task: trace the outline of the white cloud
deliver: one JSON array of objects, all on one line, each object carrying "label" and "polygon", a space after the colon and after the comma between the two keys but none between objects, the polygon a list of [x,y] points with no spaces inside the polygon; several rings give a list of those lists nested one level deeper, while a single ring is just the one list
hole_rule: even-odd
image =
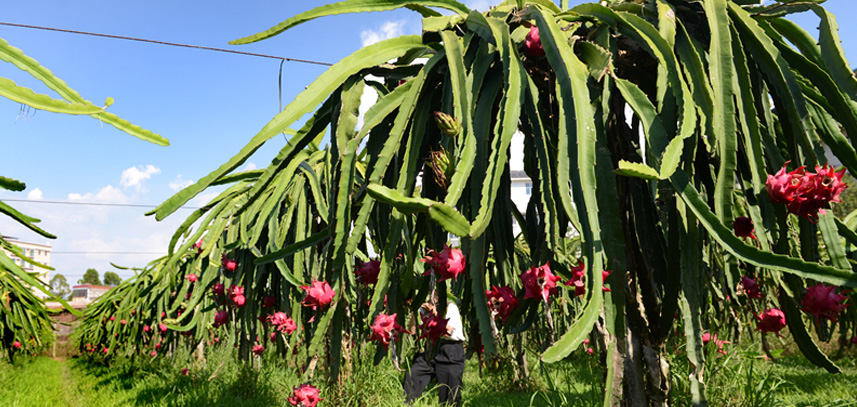
[{"label": "white cloud", "polygon": [[399,21],[390,21],[384,22],[378,30],[365,30],[361,32],[361,36],[362,46],[366,46],[374,44],[384,40],[396,37],[403,34],[403,28],[405,24],[404,19]]},{"label": "white cloud", "polygon": [[[375,89],[369,86],[365,86],[364,90],[361,96],[361,102],[358,111],[358,117],[357,128],[362,128],[364,123],[364,117],[367,111],[377,102],[378,98],[378,94]],[[382,83],[382,79],[371,75],[369,75],[365,78],[368,80],[376,80]]]},{"label": "white cloud", "polygon": [[251,162],[248,162],[241,171],[249,171],[257,169],[257,167],[255,163]]},{"label": "white cloud", "polygon": [[43,195],[42,191],[38,188],[35,188],[28,193],[27,198],[31,200],[41,200],[43,199]]},{"label": "white cloud", "polygon": [[493,5],[499,2],[498,1],[484,0],[469,0],[465,1],[465,5],[469,8],[481,11],[486,11]]},{"label": "white cloud", "polygon": [[176,191],[183,189],[193,184],[194,180],[189,179],[187,180],[183,179],[182,175],[180,173],[175,180],[171,181],[168,185],[171,190]]},{"label": "white cloud", "polygon": [[125,188],[134,187],[139,190],[142,185],[142,182],[152,177],[152,175],[160,173],[160,169],[150,164],[150,165],[135,167],[130,167],[122,172],[120,182],[120,186]]},{"label": "white cloud", "polygon": [[95,194],[91,193],[82,194],[76,193],[72,193],[68,194],[68,199],[72,201],[108,203],[127,203],[130,199],[119,189],[111,185],[107,185],[100,190]]},{"label": "white cloud", "polygon": [[[15,236],[24,241],[50,245],[53,250],[49,264],[58,269],[50,275],[58,273],[66,276],[70,283],[76,283],[87,268],[96,268],[102,276],[105,271],[115,271],[124,279],[133,276],[134,272],[130,270],[115,270],[110,262],[123,266],[142,267],[166,251],[171,236],[189,213],[183,210],[158,223],[152,216],[143,216],[146,209],[135,207],[114,207],[79,205],[49,205],[33,203],[21,203],[15,207],[24,213],[42,220],[39,226],[58,237],[54,240],[41,237],[6,217],[0,216],[0,229],[7,235]],[[69,194],[69,200],[85,202],[113,202],[130,200],[119,188],[108,186],[98,191],[84,194]]]}]

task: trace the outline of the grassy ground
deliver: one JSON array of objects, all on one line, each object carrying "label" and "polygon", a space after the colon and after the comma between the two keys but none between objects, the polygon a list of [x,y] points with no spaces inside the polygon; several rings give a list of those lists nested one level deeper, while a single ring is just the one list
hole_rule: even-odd
[{"label": "grassy ground", "polygon": [[[292,370],[270,361],[258,369],[236,363],[226,354],[210,356],[207,365],[191,362],[188,355],[180,355],[174,360],[163,358],[141,362],[120,361],[109,367],[74,359],[63,362],[45,358],[22,361],[14,366],[0,361],[0,404],[14,406],[255,406],[288,405],[286,400],[300,380]],[[857,361],[850,355],[836,361],[844,370],[844,374],[832,375],[813,367],[798,356],[781,357],[776,363],[765,361],[755,349],[731,349],[727,356],[712,357],[706,365],[707,393],[712,406],[767,406],[834,407],[857,406]],[[533,362],[531,378],[524,384],[512,384],[511,372],[507,369],[480,372],[475,360],[468,361],[465,376],[464,401],[467,406],[600,406],[602,372],[598,366],[597,357],[579,354],[561,363],[541,368]],[[368,362],[355,368],[337,389],[322,386],[323,406],[402,406],[401,374],[386,359],[378,368]],[[672,406],[689,406],[688,385],[685,380],[687,367],[680,356],[672,359]],[[436,392],[428,391],[416,406],[436,406]],[[182,376],[180,370],[186,366],[191,370],[189,376]]]}]

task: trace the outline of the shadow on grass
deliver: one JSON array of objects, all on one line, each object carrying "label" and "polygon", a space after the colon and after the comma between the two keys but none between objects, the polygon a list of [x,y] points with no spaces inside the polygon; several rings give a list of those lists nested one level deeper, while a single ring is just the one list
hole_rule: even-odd
[{"label": "shadow on grass", "polygon": [[465,404],[472,406],[565,406],[600,406],[602,402],[602,392],[603,370],[597,364],[597,358],[575,355],[568,359],[557,363],[540,366],[537,362],[531,364],[530,377],[516,382],[513,378],[514,374],[510,363],[496,370],[484,369],[480,378],[476,372],[465,380]]},{"label": "shadow on grass", "polygon": [[285,400],[277,397],[277,392],[270,382],[261,377],[261,374],[249,366],[237,365],[238,371],[220,375],[204,371],[192,371],[185,377],[178,368],[165,368],[165,364],[157,364],[150,367],[136,367],[129,369],[127,365],[109,366],[79,361],[70,365],[77,376],[86,376],[93,384],[96,391],[112,391],[119,394],[116,398],[121,399],[122,405],[153,406],[260,406],[282,405]]},{"label": "shadow on grass", "polygon": [[[843,365],[843,373],[837,374],[832,374],[821,368],[815,366],[805,359],[798,357],[781,358],[771,367],[778,376],[788,383],[790,388],[796,392],[804,393],[807,397],[827,395],[831,392],[832,388],[841,387],[845,388],[852,387],[857,380],[857,374]],[[857,395],[853,395],[854,399],[851,405],[857,405]],[[845,362],[849,362],[846,360],[839,360],[834,363]]]}]

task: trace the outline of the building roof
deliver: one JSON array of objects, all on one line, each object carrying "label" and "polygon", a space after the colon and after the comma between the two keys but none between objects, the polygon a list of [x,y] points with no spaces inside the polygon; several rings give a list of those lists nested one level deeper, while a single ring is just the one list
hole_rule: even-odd
[{"label": "building roof", "polygon": [[106,289],[108,290],[114,287],[109,286],[93,285],[86,284],[84,285],[76,285],[71,288],[74,289],[81,289],[85,288],[100,289]]},{"label": "building roof", "polygon": [[525,171],[518,171],[512,170],[514,171],[510,171],[510,178],[513,179],[530,179],[528,175],[527,175]]},{"label": "building roof", "polygon": [[1,238],[11,243],[28,245],[37,246],[48,248],[52,248],[52,246],[48,244],[45,244],[35,243],[23,241],[17,238],[17,237],[2,235]]}]

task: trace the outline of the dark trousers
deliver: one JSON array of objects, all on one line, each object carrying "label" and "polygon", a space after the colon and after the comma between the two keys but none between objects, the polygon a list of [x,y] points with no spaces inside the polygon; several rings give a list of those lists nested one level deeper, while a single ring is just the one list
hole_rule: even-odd
[{"label": "dark trousers", "polygon": [[426,361],[425,353],[421,353],[416,356],[403,384],[407,402],[411,403],[421,396],[431,379],[435,378],[438,384],[439,400],[441,404],[447,403],[459,407],[461,406],[461,389],[465,360],[465,350],[462,342],[448,342],[442,341],[439,347],[437,356],[429,362]]}]

